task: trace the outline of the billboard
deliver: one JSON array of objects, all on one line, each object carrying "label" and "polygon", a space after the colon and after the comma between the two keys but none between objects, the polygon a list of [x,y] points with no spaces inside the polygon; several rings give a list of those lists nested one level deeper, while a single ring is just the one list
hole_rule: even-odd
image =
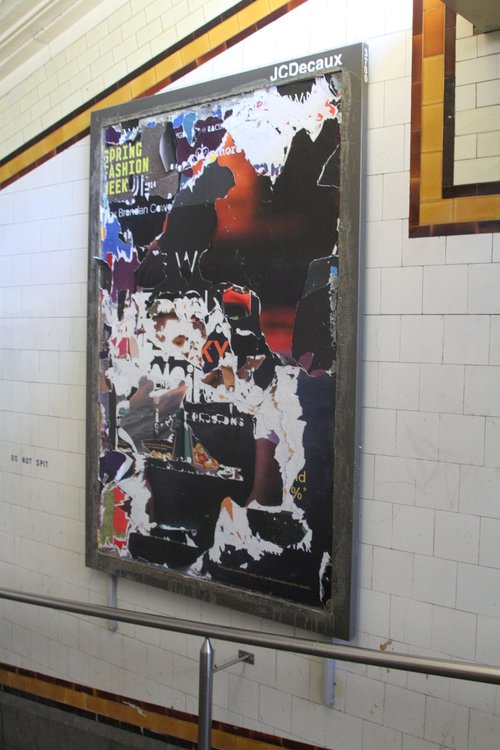
[{"label": "billboard", "polygon": [[367,49],[358,44],[96,112],[92,120],[89,291],[87,478],[87,564],[93,567],[346,639],[350,629],[351,552],[355,462],[357,286],[362,182],[361,154]]}]

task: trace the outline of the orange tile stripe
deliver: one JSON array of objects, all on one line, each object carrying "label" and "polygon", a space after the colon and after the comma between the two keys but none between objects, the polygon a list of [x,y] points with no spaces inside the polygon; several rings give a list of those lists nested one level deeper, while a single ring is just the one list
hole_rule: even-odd
[{"label": "orange tile stripe", "polygon": [[[83,711],[151,732],[159,735],[195,743],[197,739],[197,717],[170,709],[108,693],[75,685],[59,679],[52,678],[6,665],[0,663],[0,684],[6,688],[22,692],[28,696],[35,696],[72,709]],[[217,722],[213,722],[212,743],[213,750],[273,750],[277,748],[293,750],[320,750],[316,746],[284,739],[271,737],[262,733],[230,726]]]},{"label": "orange tile stripe", "polygon": [[4,187],[88,134],[90,129],[91,114],[93,110],[112,106],[155,93],[170,83],[306,1],[302,0],[247,0],[239,3],[215,21],[206,25],[127,78],[120,81],[114,86],[68,116],[0,162],[0,188]]},{"label": "orange tile stripe", "polygon": [[410,195],[410,237],[464,233],[500,231],[500,194],[478,195],[443,198],[443,144],[446,11],[443,0],[414,0],[412,96]]}]

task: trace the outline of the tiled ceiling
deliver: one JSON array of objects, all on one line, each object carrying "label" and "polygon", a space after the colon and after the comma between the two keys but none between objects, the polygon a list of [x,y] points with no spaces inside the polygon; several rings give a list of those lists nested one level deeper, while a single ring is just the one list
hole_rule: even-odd
[{"label": "tiled ceiling", "polygon": [[[40,55],[48,52],[50,44],[59,47],[64,43],[64,37],[86,16],[98,6],[108,6],[111,13],[115,4],[112,0],[103,0],[0,0],[0,80],[5,78]],[[46,53],[46,59],[51,58]]]},{"label": "tiled ceiling", "polygon": [[473,24],[477,32],[486,32],[495,31],[500,29],[500,0],[444,0],[446,4]]}]

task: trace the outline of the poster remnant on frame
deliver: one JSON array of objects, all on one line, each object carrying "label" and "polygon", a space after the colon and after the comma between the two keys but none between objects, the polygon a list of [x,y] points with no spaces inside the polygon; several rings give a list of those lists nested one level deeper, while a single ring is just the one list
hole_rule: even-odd
[{"label": "poster remnant on frame", "polygon": [[[207,598],[331,632],[335,625],[335,592],[350,585],[338,575],[350,576],[350,524],[352,520],[354,409],[352,383],[344,394],[338,384],[355,378],[355,309],[342,311],[342,288],[355,296],[359,222],[361,77],[338,65],[343,56],[362,61],[362,46],[279,66],[252,75],[219,82],[219,92],[183,90],[98,113],[93,124],[94,158],[91,227],[93,249],[90,263],[89,310],[96,312],[90,327],[88,475],[90,493],[87,548],[90,565]],[[346,503],[345,490],[336,498],[336,473],[340,460],[339,476],[350,478],[346,507],[335,513],[335,503]],[[347,139],[350,157],[357,165],[355,186],[346,183]],[[307,76],[288,77],[293,64]],[[348,545],[335,560],[340,545]]]}]

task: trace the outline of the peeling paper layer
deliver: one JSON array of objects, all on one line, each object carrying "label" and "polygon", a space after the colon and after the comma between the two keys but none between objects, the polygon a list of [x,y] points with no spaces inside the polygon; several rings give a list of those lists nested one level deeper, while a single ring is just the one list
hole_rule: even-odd
[{"label": "peeling paper layer", "polygon": [[326,606],[332,527],[332,484],[338,261],[336,252],[339,197],[340,122],[342,94],[335,74],[287,86],[275,87],[107,128],[105,156],[106,180],[101,201],[100,316],[101,501],[97,545],[107,553],[315,606]]}]

